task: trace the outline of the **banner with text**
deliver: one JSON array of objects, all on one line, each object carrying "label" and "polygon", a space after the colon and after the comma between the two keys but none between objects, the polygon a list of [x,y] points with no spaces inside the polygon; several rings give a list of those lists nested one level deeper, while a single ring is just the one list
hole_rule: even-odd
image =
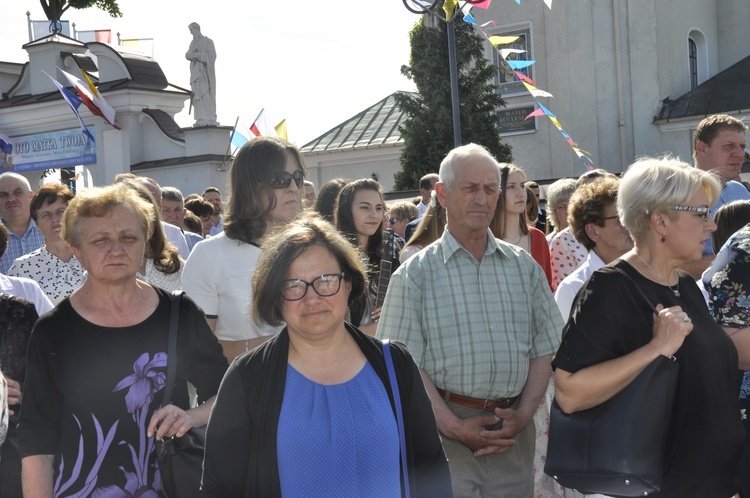
[{"label": "banner with text", "polygon": [[[9,171],[22,172],[39,170],[63,168],[96,163],[96,144],[83,134],[79,128],[68,130],[17,137],[11,137],[12,151],[10,155],[0,151],[0,172]],[[89,130],[94,134],[94,127],[90,125]]]}]

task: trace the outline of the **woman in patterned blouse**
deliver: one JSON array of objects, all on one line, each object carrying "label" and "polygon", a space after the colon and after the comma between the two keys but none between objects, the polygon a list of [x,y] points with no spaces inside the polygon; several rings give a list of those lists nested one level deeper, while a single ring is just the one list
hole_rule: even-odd
[{"label": "woman in patterned blouse", "polygon": [[36,191],[30,205],[31,215],[45,239],[45,244],[40,248],[16,259],[9,270],[7,275],[29,278],[36,281],[55,306],[86,281],[86,272],[74,255],[72,250],[61,237],[62,217],[70,201],[75,196],[66,185],[54,184],[46,184]]}]

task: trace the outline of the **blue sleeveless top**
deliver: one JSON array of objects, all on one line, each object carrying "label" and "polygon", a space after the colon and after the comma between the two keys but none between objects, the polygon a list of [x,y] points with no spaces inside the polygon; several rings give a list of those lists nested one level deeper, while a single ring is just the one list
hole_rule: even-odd
[{"label": "blue sleeveless top", "polygon": [[386,390],[381,380],[368,362],[354,378],[342,384],[324,385],[312,382],[288,364],[284,396],[278,425],[277,442],[279,477],[283,497],[401,497],[398,429]]}]

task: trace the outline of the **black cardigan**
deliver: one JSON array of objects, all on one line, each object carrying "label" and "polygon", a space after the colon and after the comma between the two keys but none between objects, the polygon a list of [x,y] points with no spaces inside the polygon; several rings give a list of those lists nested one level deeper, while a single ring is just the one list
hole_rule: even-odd
[{"label": "black cardigan", "polygon": [[[281,496],[277,462],[277,427],[283,399],[288,359],[289,337],[286,328],[275,337],[249,353],[235,359],[222,382],[207,430],[202,490],[205,497],[225,498],[274,497]],[[447,460],[441,444],[432,408],[418,369],[406,347],[399,343],[392,343],[392,354],[400,392],[406,439],[407,456],[411,497],[452,497],[450,475]],[[380,341],[347,324],[347,329],[385,386],[395,415],[395,407]]]}]

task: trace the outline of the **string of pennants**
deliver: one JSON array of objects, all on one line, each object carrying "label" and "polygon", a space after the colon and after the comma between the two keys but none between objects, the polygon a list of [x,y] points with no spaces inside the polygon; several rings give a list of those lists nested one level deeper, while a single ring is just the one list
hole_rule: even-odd
[{"label": "string of pennants", "polygon": [[[583,149],[579,145],[563,128],[560,122],[554,113],[540,102],[540,98],[555,98],[552,94],[537,87],[535,82],[520,71],[533,65],[536,60],[518,60],[508,59],[508,55],[526,53],[525,50],[513,48],[499,48],[516,41],[520,36],[514,35],[509,36],[489,35],[483,29],[490,25],[496,26],[495,21],[489,21],[479,26],[470,11],[473,7],[487,9],[493,0],[463,1],[460,6],[464,21],[477,27],[499,53],[501,60],[508,66],[530,94],[534,98],[537,108],[525,117],[525,120],[538,116],[547,116],[560,133],[587,170],[596,169],[590,153]],[[459,2],[458,0],[445,0],[443,7],[447,21],[452,17]],[[544,0],[547,7],[551,9],[553,0]],[[521,5],[521,0],[515,0],[517,4]]]}]

